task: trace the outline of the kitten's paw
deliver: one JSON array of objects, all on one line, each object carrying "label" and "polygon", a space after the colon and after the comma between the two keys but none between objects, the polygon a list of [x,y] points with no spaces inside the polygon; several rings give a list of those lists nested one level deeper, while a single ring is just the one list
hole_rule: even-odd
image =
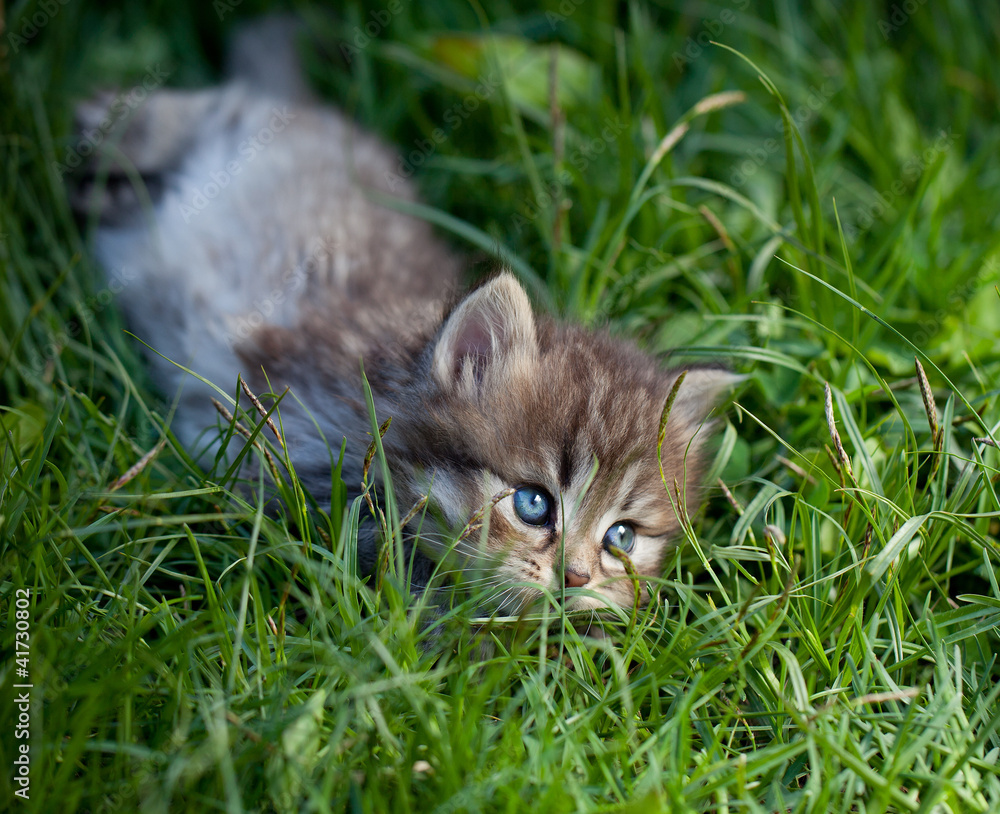
[{"label": "kitten's paw", "polygon": [[74,172],[76,183],[71,195],[71,203],[76,210],[85,214],[96,214],[102,223],[120,223],[140,212],[143,207],[155,202],[168,174],[178,169],[197,136],[199,123],[212,109],[217,92],[213,90],[192,92],[161,89],[140,97],[135,93],[104,90],[78,105],[75,111],[76,138],[63,164]]},{"label": "kitten's paw", "polygon": [[103,158],[115,164],[127,164],[143,175],[159,174],[174,168],[195,137],[198,121],[210,110],[215,91],[183,91],[160,89],[141,96],[131,91],[102,91],[78,105],[75,111],[76,130],[79,136],[78,148],[84,151],[87,143],[94,148],[90,163],[96,158]]},{"label": "kitten's paw", "polygon": [[64,165],[74,173],[70,189],[70,202],[75,210],[86,215],[96,215],[101,223],[112,224],[123,222],[140,210],[143,204],[159,186],[159,175],[165,169],[163,161],[152,160],[148,144],[151,140],[148,114],[142,115],[140,107],[130,108],[125,95],[111,90],[103,90],[78,105],[75,110],[75,139],[64,158]]},{"label": "kitten's paw", "polygon": [[96,215],[101,224],[112,226],[124,224],[133,219],[136,214],[151,206],[159,197],[163,182],[159,176],[144,176],[130,177],[123,173],[109,173],[101,177],[92,172],[80,175],[70,187],[70,204],[75,211],[85,216]]}]

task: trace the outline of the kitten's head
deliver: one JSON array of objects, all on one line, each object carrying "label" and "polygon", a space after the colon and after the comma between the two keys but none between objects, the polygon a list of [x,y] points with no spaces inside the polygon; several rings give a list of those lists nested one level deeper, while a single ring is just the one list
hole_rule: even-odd
[{"label": "kitten's head", "polygon": [[[697,508],[711,413],[721,392],[736,378],[722,369],[690,368],[676,391],[662,445],[662,476],[656,447],[664,405],[683,370],[665,371],[635,347],[609,337],[535,318],[525,292],[510,274],[502,274],[466,297],[451,313],[427,353],[424,381],[401,428],[408,465],[401,476],[411,494],[430,493],[431,513],[442,527],[423,537],[437,560],[450,553],[493,587],[492,607],[501,613],[517,612],[541,596],[540,585],[558,595],[562,587],[587,589],[566,602],[571,609],[634,605],[635,589],[620,555],[625,555],[640,576],[658,576],[667,547],[680,528],[679,516]],[[452,550],[448,538],[463,528],[466,533]]]}]

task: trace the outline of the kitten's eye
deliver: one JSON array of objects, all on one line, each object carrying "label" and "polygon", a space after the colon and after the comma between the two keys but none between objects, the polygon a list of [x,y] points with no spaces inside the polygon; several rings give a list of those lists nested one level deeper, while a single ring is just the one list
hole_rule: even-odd
[{"label": "kitten's eye", "polygon": [[527,524],[539,526],[550,522],[552,500],[546,492],[535,487],[526,486],[518,489],[513,496],[514,509],[519,518]]},{"label": "kitten's eye", "polygon": [[609,528],[605,533],[602,542],[605,548],[612,547],[616,548],[626,553],[630,553],[634,547],[635,541],[635,532],[633,526],[628,523],[616,523]]}]

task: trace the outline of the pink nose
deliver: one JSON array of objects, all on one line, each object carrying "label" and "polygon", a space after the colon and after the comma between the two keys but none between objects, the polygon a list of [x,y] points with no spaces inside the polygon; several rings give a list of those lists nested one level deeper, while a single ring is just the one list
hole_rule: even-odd
[{"label": "pink nose", "polygon": [[564,583],[567,588],[577,588],[585,586],[590,581],[590,574],[586,573],[582,573],[565,567],[564,572]]}]

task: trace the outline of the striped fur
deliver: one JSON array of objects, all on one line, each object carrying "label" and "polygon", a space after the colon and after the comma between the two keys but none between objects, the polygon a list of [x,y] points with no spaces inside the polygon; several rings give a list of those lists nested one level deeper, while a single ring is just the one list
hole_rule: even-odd
[{"label": "striped fur", "polygon": [[[112,163],[108,187],[88,189],[81,206],[100,215],[95,252],[111,276],[129,281],[120,298],[135,332],[155,349],[233,393],[240,374],[259,392],[290,390],[281,407],[281,420],[297,473],[321,503],[329,492],[331,447],[347,438],[344,478],[355,496],[360,488],[362,460],[370,440],[359,362],[363,361],[380,419],[394,418],[385,440],[394,486],[404,508],[429,495],[429,509],[421,537],[418,576],[425,579],[434,568],[457,569],[492,586],[491,606],[501,612],[519,611],[547,591],[572,583],[586,590],[570,599],[574,607],[631,606],[635,591],[622,563],[601,545],[606,529],[625,520],[638,534],[630,559],[640,575],[656,576],[684,515],[697,507],[710,410],[733,377],[718,369],[691,369],[680,390],[666,429],[661,476],[656,444],[661,411],[678,376],[626,342],[536,315],[516,278],[503,272],[458,300],[460,262],[423,222],[372,202],[372,189],[414,200],[411,187],[393,176],[393,152],[336,113],[301,97],[282,98],[236,82],[209,91],[154,91],[121,133],[121,153],[157,193],[149,211],[123,181],[126,167]],[[196,447],[216,418],[209,403],[210,390],[158,356],[150,361],[166,396],[181,392],[174,428],[183,442]],[[545,527],[528,525],[516,515],[510,491],[526,485],[544,489],[556,502],[551,522]],[[106,106],[90,104],[79,111],[84,130],[107,116]],[[363,541],[362,561],[371,565],[375,541]]]}]

